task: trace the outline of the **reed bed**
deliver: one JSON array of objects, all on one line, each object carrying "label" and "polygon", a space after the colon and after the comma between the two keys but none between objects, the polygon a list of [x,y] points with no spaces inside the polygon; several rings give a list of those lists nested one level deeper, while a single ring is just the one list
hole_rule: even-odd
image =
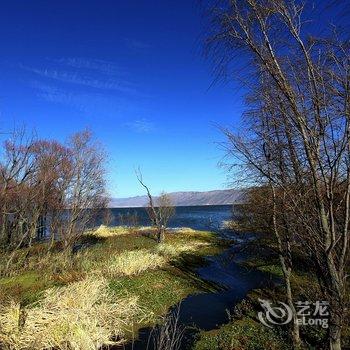
[{"label": "reed bed", "polygon": [[188,253],[196,251],[201,248],[209,246],[211,244],[204,242],[178,242],[176,243],[164,243],[160,244],[155,247],[155,251],[156,253],[161,255],[166,258],[170,258],[170,259],[178,257],[182,254],[184,253]]},{"label": "reed bed", "polygon": [[120,254],[110,259],[107,266],[106,271],[110,277],[121,276],[123,275],[128,276],[138,275],[143,272],[147,270],[154,269],[161,267],[165,265],[167,261],[164,257],[158,254],[149,251],[145,249],[141,249],[139,250],[127,251]]},{"label": "reed bed", "polygon": [[124,226],[120,226],[110,227],[104,225],[100,225],[96,230],[93,230],[87,231],[87,234],[98,237],[102,238],[106,238],[115,236],[128,234],[132,232],[129,227]]},{"label": "reed bed", "polygon": [[106,279],[94,277],[73,283],[61,288],[52,288],[45,291],[42,299],[34,305],[21,308],[20,304],[10,303],[0,307],[0,342],[1,348],[10,350],[42,350],[46,349],[71,350],[93,350],[98,349],[103,345],[117,343],[111,339],[119,339],[118,342],[122,342],[126,331],[130,331],[134,323],[149,319],[152,315],[146,313],[138,304],[137,296],[118,297],[111,292]]}]

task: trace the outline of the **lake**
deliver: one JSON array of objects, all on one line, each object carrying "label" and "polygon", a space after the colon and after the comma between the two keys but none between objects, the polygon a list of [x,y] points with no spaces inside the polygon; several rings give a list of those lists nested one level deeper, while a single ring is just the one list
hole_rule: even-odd
[{"label": "lake", "polygon": [[[209,205],[207,206],[188,206],[176,207],[176,212],[174,216],[169,222],[168,227],[172,228],[181,227],[189,227],[193,229],[204,230],[216,230],[222,227],[224,221],[230,220],[232,217],[232,205]],[[120,225],[120,215],[132,214],[136,213],[138,217],[139,225],[146,226],[150,225],[150,221],[147,215],[146,208],[112,208],[111,210],[114,216],[114,219],[111,225]]]}]

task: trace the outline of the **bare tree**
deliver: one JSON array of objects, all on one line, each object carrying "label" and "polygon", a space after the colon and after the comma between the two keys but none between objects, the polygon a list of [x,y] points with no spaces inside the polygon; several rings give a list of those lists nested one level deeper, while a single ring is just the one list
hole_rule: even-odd
[{"label": "bare tree", "polygon": [[29,235],[21,210],[26,199],[29,194],[27,183],[34,172],[35,167],[32,156],[33,138],[26,138],[24,129],[18,131],[14,131],[10,139],[5,141],[4,146],[4,151],[1,158],[0,169],[0,213],[1,217],[0,221],[1,225],[0,242],[2,246],[10,250],[14,247],[20,246]]},{"label": "bare tree", "polygon": [[[310,256],[326,298],[330,303],[331,318],[329,333],[329,347],[334,350],[341,350],[341,331],[344,320],[347,289],[347,269],[349,258],[350,173],[350,59],[348,38],[332,27],[328,30],[321,23],[315,36],[308,30],[304,4],[297,1],[265,0],[230,0],[220,2],[222,6],[214,8],[212,27],[215,31],[210,39],[210,44],[215,55],[229,67],[239,53],[241,58],[245,57],[250,63],[243,70],[249,77],[246,87],[250,93],[247,99],[249,111],[246,115],[246,127],[244,135],[226,130],[229,155],[239,158],[247,173],[252,174],[250,183],[263,184],[269,187],[272,200],[272,228],[280,247],[281,262],[286,278],[290,273],[288,254],[291,242],[300,241],[305,254]],[[299,341],[294,327],[293,336],[296,347]]]},{"label": "bare tree", "polygon": [[105,177],[104,162],[105,156],[99,144],[93,142],[92,136],[89,130],[73,135],[69,143],[70,157],[70,165],[62,182],[65,201],[65,208],[69,211],[61,218],[66,221],[61,227],[61,238],[66,248],[71,248],[72,246],[83,233],[89,225],[93,224],[98,212],[107,205],[107,198],[105,186]]},{"label": "bare tree", "polygon": [[36,201],[32,203],[32,207],[37,213],[38,229],[38,241],[45,230],[51,235],[51,243],[49,246],[49,250],[53,247],[55,240],[59,236],[60,226],[63,222],[62,215],[65,209],[65,185],[67,181],[67,174],[71,174],[71,154],[69,148],[55,141],[38,140],[34,146],[35,161],[37,165],[36,180],[32,185],[33,191],[38,194]]},{"label": "bare tree", "polygon": [[102,221],[103,225],[109,226],[113,224],[115,220],[115,216],[110,208],[105,208],[102,213]]},{"label": "bare tree", "polygon": [[38,166],[35,155],[35,144],[37,142],[33,136],[27,137],[24,129],[14,131],[9,139],[4,142],[4,151],[0,158],[0,248],[8,253],[6,265],[1,266],[6,268],[0,272],[6,274],[18,250],[24,246],[30,245],[33,238],[37,234],[39,227],[39,218],[41,214],[36,205],[41,194],[36,189],[37,182]]},{"label": "bare tree", "polygon": [[105,188],[104,173],[104,154],[98,144],[94,143],[89,132],[78,133],[72,137],[70,144],[63,145],[55,141],[38,140],[34,138],[26,138],[24,131],[13,134],[4,144],[4,151],[0,158],[0,248],[10,252],[6,265],[8,269],[15,256],[18,249],[30,246],[34,240],[40,240],[48,227],[51,238],[50,250],[54,244],[56,237],[62,241],[65,249],[69,250],[87,227],[91,224],[100,210],[105,207],[107,201]]},{"label": "bare tree", "polygon": [[45,220],[48,212],[53,210],[53,205],[57,197],[59,197],[57,183],[59,176],[56,170],[61,166],[62,158],[58,156],[62,148],[58,143],[39,140],[32,138],[26,139],[24,132],[14,133],[11,139],[5,143],[5,152],[1,159],[0,193],[1,199],[0,209],[1,213],[1,238],[2,248],[12,252],[9,256],[6,266],[9,267],[18,249],[24,246],[30,246],[35,239],[41,239],[45,231],[46,225]]},{"label": "bare tree", "polygon": [[148,205],[147,210],[148,215],[151,221],[157,230],[157,239],[158,243],[164,242],[165,238],[165,234],[168,223],[171,218],[175,213],[175,209],[168,194],[162,192],[155,202],[148,187],[143,180],[142,174],[139,169],[136,173],[137,178],[139,182],[146,190],[149,201]]},{"label": "bare tree", "polygon": [[[224,130],[229,142],[227,146],[230,153],[241,157],[245,165],[245,174],[249,177],[249,181],[255,180],[262,187],[259,194],[263,194],[263,203],[257,203],[263,206],[263,215],[253,218],[256,220],[264,219],[260,224],[261,227],[274,235],[277,245],[279,259],[283,274],[286,290],[286,299],[293,316],[292,338],[296,349],[301,345],[299,326],[297,320],[296,310],[293,303],[293,293],[291,285],[292,266],[291,253],[291,247],[295,238],[295,227],[290,223],[285,210],[286,204],[289,197],[283,189],[271,180],[278,176],[282,176],[279,170],[284,162],[280,147],[272,142],[274,134],[270,129],[270,123],[273,118],[267,118],[266,112],[259,110],[253,122],[252,118],[252,114],[247,115],[248,119],[253,124],[249,124],[250,135],[256,134],[257,139],[243,138],[232,133],[228,130]],[[256,215],[254,211],[259,210],[254,202],[255,208],[252,209],[252,213]],[[256,199],[256,189],[254,199]]]},{"label": "bare tree", "polygon": [[165,232],[168,225],[170,219],[174,216],[175,212],[175,208],[172,203],[170,196],[166,193],[162,192],[157,199],[156,203],[158,211],[159,220],[161,224],[160,231],[160,236],[158,240],[159,242],[163,242],[165,238]]}]

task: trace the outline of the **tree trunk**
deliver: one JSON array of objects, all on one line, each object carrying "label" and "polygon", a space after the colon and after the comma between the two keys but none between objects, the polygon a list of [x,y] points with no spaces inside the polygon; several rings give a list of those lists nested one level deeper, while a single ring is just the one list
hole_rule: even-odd
[{"label": "tree trunk", "polygon": [[[292,311],[293,316],[293,320],[292,335],[294,349],[300,349],[301,347],[301,343],[299,325],[297,322],[297,315],[293,302],[291,285],[290,280],[290,276],[291,272],[289,268],[288,270],[284,271],[286,285],[286,289],[287,301],[288,305]],[[283,262],[282,266],[285,267],[285,263]]]},{"label": "tree trunk", "polygon": [[301,343],[299,326],[297,322],[297,315],[296,310],[293,303],[293,295],[290,281],[291,271],[291,257],[289,253],[290,249],[289,242],[288,245],[287,251],[283,249],[281,237],[278,230],[276,214],[277,211],[276,206],[276,195],[274,186],[270,182],[270,187],[272,191],[273,205],[272,219],[273,225],[273,231],[277,241],[279,250],[279,258],[286,286],[286,294],[287,302],[289,307],[292,312],[293,319],[292,334],[293,345],[294,349],[298,349],[301,347]]},{"label": "tree trunk", "polygon": [[341,338],[340,334],[340,330],[339,327],[336,331],[335,338],[331,337],[330,348],[332,350],[341,350],[341,345],[340,338]]},{"label": "tree trunk", "polygon": [[330,350],[341,350],[341,336],[342,326],[344,322],[344,306],[345,302],[340,287],[340,294],[336,289],[333,294],[330,298],[331,298],[330,309],[330,319],[329,334]]},{"label": "tree trunk", "polygon": [[159,243],[163,243],[165,238],[165,230],[163,226],[159,228],[158,229],[158,233],[157,242]]},{"label": "tree trunk", "polygon": [[341,327],[340,327],[337,325],[331,325],[330,328],[330,349],[333,350],[341,350]]}]

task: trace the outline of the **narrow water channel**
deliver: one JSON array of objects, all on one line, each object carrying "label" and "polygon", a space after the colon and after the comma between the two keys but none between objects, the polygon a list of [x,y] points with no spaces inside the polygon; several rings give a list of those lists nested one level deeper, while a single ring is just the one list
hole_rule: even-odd
[{"label": "narrow water channel", "polygon": [[[246,258],[245,254],[241,252],[241,248],[251,236],[244,239],[243,240],[234,234],[229,234],[223,230],[217,233],[224,238],[236,239],[236,243],[219,255],[207,257],[208,265],[196,269],[196,273],[204,280],[218,285],[218,291],[191,295],[185,298],[181,303],[179,313],[179,323],[187,328],[186,329],[182,349],[190,349],[195,329],[208,330],[214,329],[229,321],[229,311],[232,311],[235,305],[243,299],[251,290],[270,286],[277,282],[270,275],[255,269],[249,269],[239,264]],[[127,344],[117,349],[153,350],[153,344],[150,340],[150,329],[142,329],[139,334],[139,338],[131,344]]]}]

